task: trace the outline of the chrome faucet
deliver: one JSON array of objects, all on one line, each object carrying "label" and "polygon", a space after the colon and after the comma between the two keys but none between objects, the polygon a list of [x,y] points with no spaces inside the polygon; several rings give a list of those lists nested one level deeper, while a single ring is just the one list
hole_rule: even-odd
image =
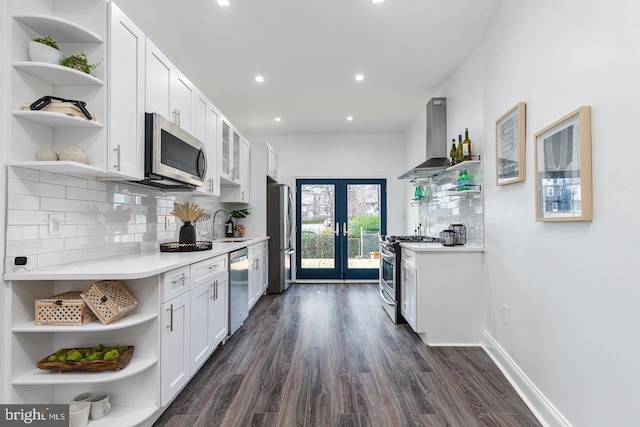
[{"label": "chrome faucet", "polygon": [[231,215],[229,211],[225,209],[220,209],[216,211],[213,216],[212,226],[213,232],[213,240],[217,239],[216,238],[215,220],[218,213],[221,212],[226,212],[228,216],[228,218],[231,218]]}]

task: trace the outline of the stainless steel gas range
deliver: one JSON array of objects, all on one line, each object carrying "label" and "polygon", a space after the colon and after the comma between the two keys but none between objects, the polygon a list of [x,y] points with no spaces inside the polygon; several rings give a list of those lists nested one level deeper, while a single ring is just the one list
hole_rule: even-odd
[{"label": "stainless steel gas range", "polygon": [[439,239],[425,236],[382,236],[380,239],[380,281],[379,288],[382,301],[382,306],[394,323],[407,323],[401,314],[401,293],[400,289],[401,275],[401,242],[439,242]]}]

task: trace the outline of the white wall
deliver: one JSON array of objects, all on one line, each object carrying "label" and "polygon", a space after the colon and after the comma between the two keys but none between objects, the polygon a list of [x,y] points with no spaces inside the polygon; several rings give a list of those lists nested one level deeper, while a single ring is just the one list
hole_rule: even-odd
[{"label": "white wall", "polygon": [[[485,157],[485,222],[486,344],[496,344],[521,372],[511,371],[538,413],[551,425],[602,426],[640,426],[637,404],[640,399],[640,371],[636,369],[640,343],[640,289],[636,284],[637,242],[640,232],[635,223],[640,211],[636,188],[638,179],[634,159],[640,157],[640,146],[634,138],[640,86],[637,71],[640,66],[640,4],[631,0],[614,0],[607,2],[572,0],[540,1],[513,0],[503,3],[485,39],[445,87],[444,94],[449,99],[448,110],[449,129],[469,126],[475,145]],[[536,223],[534,209],[533,134],[583,104],[592,106],[592,127],[594,220],[586,223]],[[527,102],[527,173],[525,182],[502,187],[495,186],[495,119],[521,100]],[[502,323],[502,304],[509,306],[510,323]],[[409,152],[414,141],[409,137]]]},{"label": "white wall", "polygon": [[253,142],[270,142],[279,158],[280,182],[295,186],[295,178],[386,178],[388,187],[387,198],[387,234],[399,234],[403,232],[403,224],[395,218],[402,218],[403,208],[405,203],[403,187],[396,178],[405,171],[404,162],[404,143],[402,134],[328,134],[324,135],[248,135],[248,139]]},{"label": "white wall", "polygon": [[[8,287],[8,283],[0,279],[1,287],[0,292],[0,343],[3,343],[0,352],[0,403],[8,402],[8,393],[9,387],[7,386],[9,379],[9,346],[4,345],[8,340],[9,328],[10,324],[9,319],[9,308],[6,288]],[[9,30],[7,12],[7,7],[0,7],[0,52],[0,100],[4,100],[8,99],[8,83],[7,85],[9,67],[8,58],[9,46],[8,48]],[[5,165],[7,157],[6,155],[8,136],[8,107],[7,102],[0,102],[0,165]],[[6,198],[2,189],[6,188],[6,173],[3,169],[0,173],[0,196],[6,204]],[[0,207],[0,224],[5,224],[6,209]],[[0,229],[0,242],[4,242],[5,234],[5,229],[3,225]],[[0,259],[4,259],[5,249],[4,244],[0,244]]]}]

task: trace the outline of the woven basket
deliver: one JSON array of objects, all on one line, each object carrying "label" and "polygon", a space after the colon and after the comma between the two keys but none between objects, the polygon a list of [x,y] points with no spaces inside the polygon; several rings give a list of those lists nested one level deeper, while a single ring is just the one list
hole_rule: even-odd
[{"label": "woven basket", "polygon": [[119,370],[125,368],[131,360],[134,348],[134,346],[128,346],[127,350],[125,351],[116,358],[108,361],[103,360],[81,361],[76,362],[72,361],[60,362],[48,362],[49,355],[36,363],[37,368],[44,370],[51,370],[60,372],[67,371],[92,371]]},{"label": "woven basket", "polygon": [[66,292],[66,293],[55,295],[50,298],[44,299],[37,299],[35,302],[35,325],[40,326],[50,325],[57,326],[81,326],[96,320],[97,318],[81,297],[81,292]]},{"label": "woven basket", "polygon": [[104,324],[108,324],[125,316],[135,309],[138,303],[120,281],[106,281],[95,282],[87,289],[80,294],[82,298],[101,322]]}]

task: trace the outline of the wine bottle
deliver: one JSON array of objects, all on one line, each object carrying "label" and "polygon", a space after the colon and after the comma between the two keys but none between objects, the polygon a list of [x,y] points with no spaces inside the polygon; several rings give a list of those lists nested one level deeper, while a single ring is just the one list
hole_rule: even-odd
[{"label": "wine bottle", "polygon": [[458,144],[456,152],[456,163],[459,163],[463,161],[463,156],[462,135],[459,134],[458,137]]},{"label": "wine bottle", "polygon": [[463,142],[462,141],[463,153],[463,160],[472,160],[471,141],[468,135],[468,128],[465,128],[465,138]]},{"label": "wine bottle", "polygon": [[452,144],[451,149],[449,154],[451,159],[451,161],[450,165],[453,166],[456,162],[457,152],[455,143],[455,139],[452,139]]}]

